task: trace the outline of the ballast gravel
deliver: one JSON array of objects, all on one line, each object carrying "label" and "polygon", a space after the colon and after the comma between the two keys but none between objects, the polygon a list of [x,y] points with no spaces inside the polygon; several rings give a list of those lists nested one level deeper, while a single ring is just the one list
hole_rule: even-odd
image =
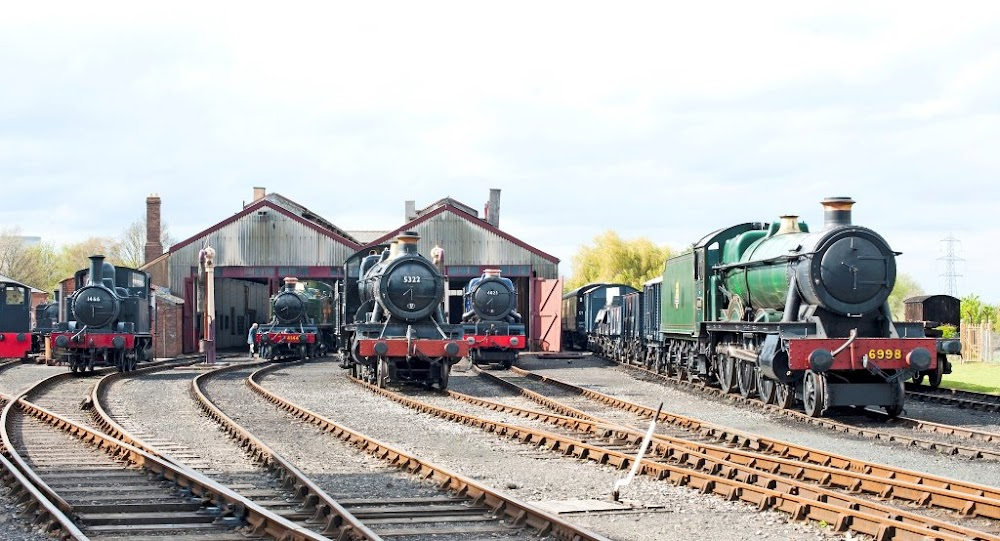
[{"label": "ballast gravel", "polygon": [[[369,435],[459,474],[469,477],[520,500],[544,506],[564,501],[603,504],[610,500],[614,482],[627,474],[611,467],[565,457],[415,411],[381,397],[349,381],[344,370],[332,359],[286,367],[265,377],[263,384],[270,390],[347,427]],[[639,476],[619,492],[626,509],[615,513],[575,512],[560,516],[615,540],[650,541],[672,539],[710,540],[807,539],[856,539],[852,534],[835,532],[815,524],[789,521],[787,515],[773,511],[759,512],[754,507]],[[476,377],[460,363],[452,372],[451,387],[460,392],[464,378]],[[613,367],[595,365],[585,369],[595,376],[614,371]]]}]

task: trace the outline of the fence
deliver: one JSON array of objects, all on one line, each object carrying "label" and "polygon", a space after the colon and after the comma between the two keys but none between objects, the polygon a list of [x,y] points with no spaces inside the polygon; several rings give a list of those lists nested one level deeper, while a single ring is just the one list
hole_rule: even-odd
[{"label": "fence", "polygon": [[1000,362],[1000,351],[996,351],[994,347],[1000,347],[1000,338],[995,331],[993,322],[988,321],[978,324],[962,322],[960,336],[962,347],[962,361]]}]

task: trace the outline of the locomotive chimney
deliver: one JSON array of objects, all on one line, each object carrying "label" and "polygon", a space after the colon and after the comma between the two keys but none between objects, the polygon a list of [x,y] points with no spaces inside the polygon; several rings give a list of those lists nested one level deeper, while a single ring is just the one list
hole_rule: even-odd
[{"label": "locomotive chimney", "polygon": [[87,285],[100,285],[103,283],[104,255],[94,255],[90,257],[90,265]]},{"label": "locomotive chimney", "polygon": [[158,194],[153,193],[148,196],[146,200],[146,239],[144,255],[145,264],[150,262],[163,254],[163,246],[161,242],[161,201]]},{"label": "locomotive chimney", "polygon": [[490,197],[486,209],[485,221],[489,224],[499,229],[499,215],[500,189],[490,189]]},{"label": "locomotive chimney", "polygon": [[782,215],[780,218],[780,223],[779,228],[775,234],[775,235],[779,235],[787,233],[797,232],[799,231],[798,220],[798,216],[794,215]]},{"label": "locomotive chimney", "polygon": [[264,198],[266,193],[266,187],[253,187],[253,201],[255,202]]},{"label": "locomotive chimney", "polygon": [[296,289],[296,285],[298,280],[294,277],[285,277],[284,280],[285,287],[287,291],[293,291]]},{"label": "locomotive chimney", "polygon": [[397,238],[398,246],[398,252],[401,254],[413,254],[417,253],[417,243],[421,236],[415,231],[405,231]]},{"label": "locomotive chimney", "polygon": [[855,201],[848,197],[828,197],[821,202],[824,209],[824,229],[830,229],[841,226],[850,225],[852,221],[851,214],[851,210]]}]

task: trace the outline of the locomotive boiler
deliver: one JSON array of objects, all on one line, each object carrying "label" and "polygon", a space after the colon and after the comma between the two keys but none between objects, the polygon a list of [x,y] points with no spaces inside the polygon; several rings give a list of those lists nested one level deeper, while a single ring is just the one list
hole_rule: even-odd
[{"label": "locomotive boiler", "polygon": [[285,287],[270,299],[271,315],[270,322],[259,327],[254,338],[258,345],[261,357],[271,360],[293,358],[307,359],[325,355],[335,347],[335,337],[333,327],[333,288],[324,282],[310,281],[299,282],[295,277],[285,277]]},{"label": "locomotive boiler", "polygon": [[[386,249],[379,254],[371,254],[360,260],[357,271],[346,270],[345,288],[342,292],[345,322],[349,316],[353,321],[343,326],[344,357],[355,376],[381,386],[393,383],[415,383],[437,386],[443,390],[447,387],[451,366],[468,353],[468,345],[463,339],[462,325],[447,324],[442,313],[445,295],[445,279],[432,262],[418,252],[419,234],[406,231],[398,237],[394,250]],[[353,282],[352,275],[357,276],[357,298],[347,292]]]},{"label": "locomotive boiler", "polygon": [[525,327],[522,321],[522,317],[516,310],[517,299],[515,286],[510,279],[500,276],[500,269],[486,269],[481,277],[472,279],[464,290],[465,310],[462,317],[465,339],[469,346],[469,358],[474,363],[498,363],[504,368],[510,368],[517,356],[518,352],[526,347]]},{"label": "locomotive boiler", "polygon": [[104,365],[116,366],[121,372],[134,370],[138,362],[148,359],[152,343],[151,325],[153,316],[153,306],[148,273],[125,267],[116,267],[105,261],[103,255],[90,256],[90,268],[78,271],[74,277],[76,289],[68,301],[71,314],[66,321],[58,323],[50,337],[56,348],[56,354],[68,363],[72,372],[92,371],[95,366]]}]

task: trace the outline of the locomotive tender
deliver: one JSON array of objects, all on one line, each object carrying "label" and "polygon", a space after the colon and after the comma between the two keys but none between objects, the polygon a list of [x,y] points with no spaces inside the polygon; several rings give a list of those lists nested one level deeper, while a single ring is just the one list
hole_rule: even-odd
[{"label": "locomotive tender", "polygon": [[386,249],[380,254],[372,254],[362,258],[355,268],[354,262],[360,254],[348,259],[339,305],[344,324],[337,327],[342,336],[337,339],[346,368],[351,368],[354,376],[382,387],[394,383],[415,383],[447,389],[451,367],[469,352],[469,348],[463,337],[462,324],[447,324],[444,318],[445,278],[429,260],[417,251],[418,233],[410,231],[402,233],[397,239],[395,250]]},{"label": "locomotive tender", "polygon": [[517,299],[515,286],[509,278],[501,277],[499,269],[486,269],[482,276],[471,280],[464,290],[465,310],[462,318],[464,330],[464,337],[469,346],[469,358],[475,364],[497,362],[504,368],[511,367],[519,352],[526,347],[525,327],[521,316],[516,310]]},{"label": "locomotive tender", "polygon": [[819,416],[835,406],[882,406],[891,417],[901,414],[904,402],[903,382],[918,373],[936,369],[936,340],[925,335],[922,324],[893,322],[887,300],[896,280],[895,255],[883,238],[874,231],[851,223],[852,199],[840,197],[823,200],[825,225],[815,233],[793,215],[771,224],[746,223],[715,231],[699,241],[690,251],[666,260],[662,280],[649,281],[640,293],[626,293],[617,304],[608,304],[604,328],[599,325],[587,340],[588,347],[624,362],[641,364],[654,371],[706,382],[713,378],[724,392],[738,391],[788,409],[800,398],[807,415]]},{"label": "locomotive tender", "polygon": [[51,334],[52,343],[56,346],[56,355],[67,361],[72,372],[92,371],[98,365],[116,366],[121,371],[133,371],[138,362],[149,359],[152,340],[153,298],[148,274],[135,269],[114,266],[104,260],[104,255],[90,256],[90,268],[75,272],[75,292],[67,300],[71,312],[67,321],[59,322]]},{"label": "locomotive tender", "polygon": [[311,281],[299,282],[295,277],[285,277],[285,288],[270,298],[271,318],[270,322],[259,327],[254,338],[259,348],[260,356],[269,360],[292,358],[299,358],[303,359],[324,356],[335,347],[335,338],[333,326],[334,313],[332,287],[322,282]]},{"label": "locomotive tender", "polygon": [[3,279],[0,283],[0,358],[13,358],[26,359],[33,348],[33,335],[30,328],[31,324],[30,314],[31,290],[29,286],[13,280]]}]

